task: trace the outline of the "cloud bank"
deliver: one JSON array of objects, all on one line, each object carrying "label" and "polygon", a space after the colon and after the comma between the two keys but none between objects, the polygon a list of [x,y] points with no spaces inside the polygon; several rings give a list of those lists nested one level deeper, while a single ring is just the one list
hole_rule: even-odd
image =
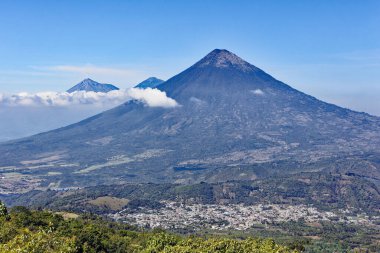
[{"label": "cloud bank", "polygon": [[131,88],[126,90],[117,90],[106,93],[101,93],[80,91],[72,93],[62,92],[49,92],[27,93],[26,92],[15,94],[0,94],[0,106],[4,107],[31,106],[36,106],[65,107],[77,105],[88,105],[100,107],[111,107],[130,100],[138,100],[150,107],[161,107],[168,108],[178,106],[177,102],[173,99],[166,96],[166,93],[156,89],[150,89],[152,88],[144,89]]},{"label": "cloud bank", "polygon": [[13,94],[9,95],[5,94],[0,94],[0,142],[12,139],[19,138],[61,127],[72,124],[101,112],[112,108],[127,101],[133,100],[137,100],[149,107],[162,107],[167,108],[174,107],[178,105],[176,101],[166,96],[164,92],[150,88],[143,90],[132,88],[132,89],[113,91],[106,93],[85,92],[83,91],[71,93],[63,92],[51,92],[25,93]]}]

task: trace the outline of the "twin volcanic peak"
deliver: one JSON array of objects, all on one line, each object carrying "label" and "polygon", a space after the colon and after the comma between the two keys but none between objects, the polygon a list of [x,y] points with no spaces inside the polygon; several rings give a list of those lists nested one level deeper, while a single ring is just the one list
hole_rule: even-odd
[{"label": "twin volcanic peak", "polygon": [[[99,92],[106,93],[113,90],[119,90],[119,88],[111,84],[105,84],[97,82],[89,78],[85,79],[68,90],[67,91],[68,93],[72,93],[78,91],[86,91]],[[146,89],[147,88],[155,88],[159,85],[163,83],[164,81],[155,77],[149,77],[149,78],[136,85],[134,88]]]},{"label": "twin volcanic peak", "polygon": [[[49,167],[55,169],[62,164],[70,166],[61,171],[59,181],[55,182],[53,177],[46,176],[40,180],[46,180],[45,185],[61,182],[61,187],[77,186],[129,182],[167,182],[188,183],[206,181],[246,180],[268,176],[310,171],[320,171],[327,168],[339,170],[343,168],[351,169],[365,177],[380,178],[380,169],[377,164],[373,165],[367,158],[379,157],[380,143],[380,118],[363,113],[356,112],[326,103],[294,89],[228,51],[216,49],[187,69],[156,87],[181,105],[173,108],[150,107],[142,103],[127,102],[117,107],[72,125],[45,133],[6,143],[0,145],[0,167],[12,166],[29,171],[28,167],[43,168],[44,172],[35,175],[43,175]],[[356,163],[356,159],[361,159],[363,166],[337,166],[342,161],[352,161]]]},{"label": "twin volcanic peak", "polygon": [[111,84],[107,84],[99,83],[89,78],[87,78],[82,81],[68,90],[67,91],[68,93],[72,93],[78,91],[85,91],[90,92],[88,91],[97,92],[101,92],[105,93],[114,90],[119,90],[119,88]]}]

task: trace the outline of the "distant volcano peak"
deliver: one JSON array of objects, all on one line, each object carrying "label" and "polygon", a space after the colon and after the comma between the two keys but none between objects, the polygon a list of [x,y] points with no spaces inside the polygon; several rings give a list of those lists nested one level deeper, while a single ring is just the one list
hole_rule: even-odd
[{"label": "distant volcano peak", "polygon": [[135,88],[139,88],[143,89],[150,88],[155,88],[159,85],[164,82],[164,81],[155,77],[149,77],[149,78],[136,85]]},{"label": "distant volcano peak", "polygon": [[242,59],[233,53],[227,50],[223,49],[215,49],[212,51],[197,63],[196,66],[200,67],[211,66],[218,68],[223,68],[234,67],[241,70],[246,71],[253,70],[255,67]]},{"label": "distant volcano peak", "polygon": [[89,78],[87,78],[85,79],[73,87],[66,91],[69,93],[72,93],[76,91],[82,91],[103,92],[105,93],[113,90],[119,90],[119,88],[113,85],[109,84],[105,84],[99,83]]},{"label": "distant volcano peak", "polygon": [[88,82],[93,83],[95,82],[95,81],[89,78],[85,78],[82,82],[83,83],[90,83]]}]

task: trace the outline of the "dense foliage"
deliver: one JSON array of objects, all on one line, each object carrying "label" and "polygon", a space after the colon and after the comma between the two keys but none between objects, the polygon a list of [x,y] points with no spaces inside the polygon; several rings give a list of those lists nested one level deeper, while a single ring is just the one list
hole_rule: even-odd
[{"label": "dense foliage", "polygon": [[33,211],[23,207],[15,207],[8,213],[6,207],[0,203],[0,253],[23,253],[58,252],[67,253],[76,252],[80,253],[105,252],[130,252],[153,253],[166,252],[164,253],[221,252],[231,253],[258,252],[268,253],[273,252],[298,252],[287,247],[276,244],[272,239],[257,239],[251,238],[240,240],[216,237],[207,238],[201,237],[185,237],[172,234],[160,230],[154,231],[139,231],[129,225],[110,222],[102,220],[98,217],[86,214],[76,218],[64,219],[62,215],[57,214],[45,211]]}]

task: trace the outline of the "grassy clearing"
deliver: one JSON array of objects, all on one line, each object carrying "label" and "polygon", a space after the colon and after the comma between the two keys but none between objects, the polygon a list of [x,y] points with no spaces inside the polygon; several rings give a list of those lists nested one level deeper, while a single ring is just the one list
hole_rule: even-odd
[{"label": "grassy clearing", "polygon": [[107,196],[102,196],[104,197],[99,197],[95,199],[88,201],[89,204],[100,207],[105,207],[114,211],[116,211],[121,210],[124,206],[128,204],[129,200],[124,198],[119,198]]}]

